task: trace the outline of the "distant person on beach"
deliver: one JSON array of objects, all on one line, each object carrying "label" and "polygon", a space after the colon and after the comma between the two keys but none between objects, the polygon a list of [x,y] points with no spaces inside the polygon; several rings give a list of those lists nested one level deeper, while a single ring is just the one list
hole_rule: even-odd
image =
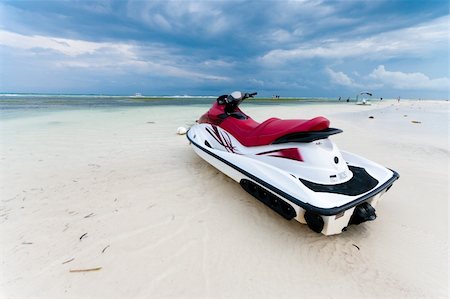
[{"label": "distant person on beach", "polygon": [[381,97],[380,100],[381,101],[384,99]]},{"label": "distant person on beach", "polygon": [[338,100],[341,101],[341,97],[340,96]]},{"label": "distant person on beach", "polygon": [[350,100],[350,98],[347,98],[346,102],[349,102]]},{"label": "distant person on beach", "polygon": [[400,97],[399,95],[397,99],[398,101],[399,103],[400,101]]}]

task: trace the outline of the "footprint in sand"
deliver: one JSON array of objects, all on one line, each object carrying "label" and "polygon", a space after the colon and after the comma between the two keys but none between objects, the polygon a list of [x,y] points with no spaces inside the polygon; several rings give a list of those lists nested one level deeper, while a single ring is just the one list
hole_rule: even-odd
[{"label": "footprint in sand", "polygon": [[91,164],[88,164],[89,167],[96,168],[100,168],[101,166],[97,164],[89,163]]}]

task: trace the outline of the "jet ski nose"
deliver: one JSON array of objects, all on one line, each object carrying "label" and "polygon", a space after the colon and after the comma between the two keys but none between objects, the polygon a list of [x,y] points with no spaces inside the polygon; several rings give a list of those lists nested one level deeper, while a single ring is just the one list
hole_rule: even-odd
[{"label": "jet ski nose", "polygon": [[375,209],[367,202],[365,202],[361,204],[357,206],[356,206],[353,214],[350,220],[350,224],[359,224],[364,222],[369,221],[375,220],[377,216],[376,217]]}]

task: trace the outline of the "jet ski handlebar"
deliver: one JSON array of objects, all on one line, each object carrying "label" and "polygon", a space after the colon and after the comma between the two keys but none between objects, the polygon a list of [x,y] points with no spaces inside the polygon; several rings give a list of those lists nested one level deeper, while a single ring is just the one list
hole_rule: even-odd
[{"label": "jet ski handlebar", "polygon": [[240,104],[244,100],[247,98],[251,98],[255,96],[257,94],[256,92],[252,93],[243,93],[239,91],[236,91],[227,96],[226,104],[226,108],[225,111],[228,112],[233,112]]},{"label": "jet ski handlebar", "polygon": [[244,100],[248,98],[253,98],[256,94],[257,96],[257,92],[251,93],[241,93],[240,91],[236,91],[228,95],[223,95],[217,98],[217,100],[218,104],[222,105],[226,105],[228,108],[228,110],[231,110],[235,108]]},{"label": "jet ski handlebar", "polygon": [[257,92],[253,92],[255,93],[245,93],[242,99],[251,98],[253,98],[256,94],[257,96]]}]

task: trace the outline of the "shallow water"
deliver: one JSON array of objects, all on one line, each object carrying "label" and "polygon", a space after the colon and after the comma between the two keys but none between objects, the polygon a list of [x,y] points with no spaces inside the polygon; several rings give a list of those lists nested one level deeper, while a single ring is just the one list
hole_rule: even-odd
[{"label": "shallow water", "polygon": [[[0,118],[7,119],[19,117],[41,115],[42,113],[53,112],[64,110],[76,110],[107,109],[122,107],[138,107],[161,106],[180,106],[178,107],[202,105],[203,106],[209,106],[215,101],[216,97],[208,96],[162,96],[140,97],[118,96],[78,95],[57,95],[15,94],[0,94]],[[314,103],[329,103],[335,99],[318,98],[312,99],[304,98],[279,100],[263,99],[254,99],[248,100],[242,105],[302,105]]]}]

